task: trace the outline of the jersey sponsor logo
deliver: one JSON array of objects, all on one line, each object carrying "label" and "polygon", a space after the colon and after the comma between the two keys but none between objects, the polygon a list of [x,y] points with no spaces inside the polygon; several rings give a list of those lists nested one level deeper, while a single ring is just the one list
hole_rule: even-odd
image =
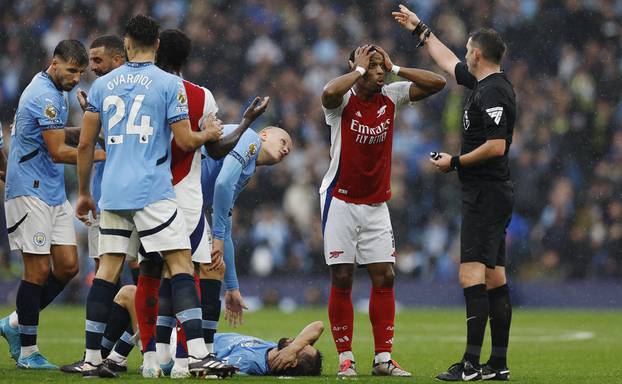
[{"label": "jersey sponsor logo", "polygon": [[42,232],[36,232],[33,237],[33,244],[39,247],[44,246],[46,243],[46,237],[44,233]]},{"label": "jersey sponsor logo", "polygon": [[388,131],[391,126],[391,120],[392,119],[388,118],[378,125],[374,127],[370,127],[361,123],[361,122],[355,119],[352,119],[350,129],[358,134],[355,139],[355,142],[363,144],[375,144],[384,142],[386,139]]},{"label": "jersey sponsor logo", "polygon": [[328,253],[330,254],[329,259],[331,258],[335,258],[335,259],[340,257],[344,252],[345,251],[332,251]]},{"label": "jersey sponsor logo", "polygon": [[463,124],[464,130],[468,130],[468,129],[470,125],[470,121],[468,116],[468,112],[469,111],[465,110],[463,116]]},{"label": "jersey sponsor logo", "polygon": [[490,117],[495,123],[497,125],[498,125],[502,117],[503,111],[503,107],[494,107],[486,109],[486,111]]},{"label": "jersey sponsor logo", "polygon": [[377,112],[377,118],[383,115],[386,111],[387,106],[385,105],[383,105]]},{"label": "jersey sponsor logo", "polygon": [[51,104],[46,104],[46,105],[44,108],[44,114],[47,118],[51,120],[55,120],[57,118],[58,114],[58,113],[55,107]]}]

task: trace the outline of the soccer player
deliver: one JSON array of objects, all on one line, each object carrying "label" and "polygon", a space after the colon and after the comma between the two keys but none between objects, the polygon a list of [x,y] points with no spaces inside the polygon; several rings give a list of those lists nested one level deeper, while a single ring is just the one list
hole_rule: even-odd
[{"label": "soccer player", "polygon": [[[223,159],[217,161],[208,157],[203,160],[203,171],[202,176],[203,198],[206,210],[212,210],[213,257],[224,257],[225,265],[224,277],[225,295],[225,312],[233,326],[242,323],[243,310],[247,308],[240,293],[235,266],[235,257],[232,236],[232,223],[231,214],[235,201],[256,170],[256,166],[273,165],[279,163],[289,154],[292,148],[292,139],[286,131],[278,127],[269,126],[258,132],[251,130],[246,131],[234,149]],[[225,134],[235,127],[231,125],[224,125]],[[220,310],[218,307],[218,312],[213,312],[216,326]]]},{"label": "soccer player", "polygon": [[[171,331],[175,321],[171,300],[172,296],[170,274],[164,270],[164,279],[160,282],[162,274],[158,254],[141,257],[141,274],[136,297],[136,304],[140,314],[139,325],[144,354],[146,362],[157,361],[149,356],[156,353],[160,362],[164,361],[171,364],[162,367],[165,374],[169,374],[173,377],[183,377],[188,373],[187,359],[181,356],[186,353],[184,343],[174,367],[170,355],[169,346]],[[179,207],[185,218],[191,245],[192,258],[200,278],[204,280],[200,284],[202,316],[206,321],[206,309],[210,302],[219,301],[218,292],[215,297],[208,294],[204,277],[210,268],[217,266],[223,260],[211,260],[211,238],[209,232],[209,226],[202,211],[203,201],[201,191],[201,151],[187,152],[181,150],[174,138],[171,144],[171,170],[173,177],[173,186]],[[161,69],[179,76],[191,52],[191,41],[184,33],[178,30],[169,29],[161,32],[156,64]],[[199,132],[201,119],[206,120],[214,119],[218,109],[211,92],[184,79],[183,83],[188,99],[189,119],[193,130]],[[270,98],[256,99],[245,112],[243,120],[236,128],[218,141],[206,144],[208,155],[213,158],[221,158],[230,151],[253,121],[264,112]],[[204,328],[204,337],[208,351],[212,353],[213,334]],[[157,306],[149,305],[155,301]],[[209,324],[204,321],[202,326]]]},{"label": "soccer player", "polygon": [[[98,77],[102,76],[119,67],[125,63],[125,50],[123,41],[120,37],[112,35],[105,35],[94,39],[89,48],[89,57],[90,69]],[[99,267],[99,254],[98,250],[99,230],[99,220],[90,218],[90,223],[87,227],[88,235],[88,248],[89,256],[95,260],[95,273]],[[94,201],[98,203],[101,193],[101,181],[105,163],[101,162],[94,164],[94,172],[91,185]],[[137,233],[132,234],[132,240],[135,246],[130,248],[130,252],[127,256],[128,264],[136,281],[138,273],[137,256],[139,242]],[[66,143],[77,146],[79,142],[80,128],[66,128]],[[61,366],[60,370],[67,373],[80,373],[84,361],[80,360],[71,364]],[[102,357],[106,359],[108,352],[113,346],[109,337],[105,334],[102,340]],[[78,90],[78,101],[84,111],[88,107],[86,91]],[[132,326],[128,321],[124,328],[133,334]],[[98,207],[97,213],[101,212]],[[107,327],[106,333],[110,332]],[[100,143],[96,146],[100,148]]]},{"label": "soccer player", "polygon": [[[391,196],[390,180],[393,127],[398,108],[412,101],[418,101],[440,91],[445,86],[445,78],[432,72],[394,65],[385,51],[378,46],[364,45],[353,50],[349,58],[350,72],[332,80],[325,86],[321,98],[326,121],[331,128],[331,162],[320,189],[325,259],[330,268],[331,284],[328,309],[330,323],[340,362],[338,376],[355,376],[357,372],[351,347],[353,334],[353,309],[351,295],[354,264],[366,267],[372,283],[369,305],[369,313],[373,331],[375,356],[372,373],[376,375],[411,376],[391,358],[393,341],[395,308],[394,289],[394,275],[395,249],[392,227],[386,202]],[[386,71],[410,81],[384,85]]]},{"label": "soccer player", "polygon": [[[207,210],[213,210],[212,222],[214,235],[212,254],[213,260],[225,260],[226,267],[221,263],[213,263],[210,270],[201,270],[201,294],[208,298],[205,307],[206,328],[204,333],[206,345],[212,350],[221,307],[219,296],[223,278],[225,279],[225,294],[226,312],[230,321],[235,325],[241,322],[245,305],[239,289],[235,266],[233,242],[231,236],[231,212],[235,200],[256,170],[256,166],[276,164],[284,159],[291,151],[292,143],[288,133],[277,127],[268,127],[257,133],[252,130],[245,131],[239,141],[226,157],[217,160],[210,156],[203,158],[201,178],[203,193],[203,203]],[[170,355],[166,354],[173,324],[169,320],[168,325],[161,310],[158,319],[158,349],[161,366],[169,370],[172,366],[171,377],[177,370],[177,357],[172,365]],[[237,125],[224,125],[225,136],[236,130]],[[170,298],[160,296],[160,306],[170,306]]]},{"label": "soccer player", "polygon": [[[241,373],[251,375],[315,376],[320,375],[322,366],[322,354],[313,346],[323,332],[323,323],[318,320],[307,325],[294,339],[288,338],[282,338],[276,343],[250,336],[233,333],[216,333],[214,339],[214,352],[218,358],[238,368]],[[116,316],[109,321],[106,331],[116,322],[116,318],[131,319],[132,323],[136,324],[136,312],[134,311],[136,286],[126,284],[115,297],[113,305]],[[109,359],[113,360],[118,371],[127,370],[127,349],[118,346],[125,345],[131,338],[130,333],[125,333],[121,338],[110,355]]]},{"label": "soccer player", "polygon": [[[40,311],[52,302],[78,270],[76,239],[73,221],[72,208],[66,197],[64,181],[64,164],[76,164],[77,150],[65,144],[65,127],[69,112],[66,92],[71,91],[77,84],[88,63],[88,57],[84,46],[77,40],[63,40],[55,48],[51,65],[44,71],[37,74],[21,95],[11,134],[11,143],[5,189],[5,211],[11,250],[21,250],[24,263],[24,275],[17,292],[16,311],[1,321],[2,335],[8,340],[12,357],[17,360],[17,367],[32,369],[56,369],[37,350],[37,333]],[[104,151],[97,151],[94,156],[97,162],[105,158]]]},{"label": "soccer player", "polygon": [[[470,381],[480,379],[509,380],[509,371],[506,359],[511,319],[511,306],[505,268],[505,234],[512,215],[513,203],[513,191],[509,174],[508,153],[511,142],[516,113],[515,95],[512,85],[502,71],[500,65],[506,46],[498,33],[491,29],[480,29],[471,34],[466,45],[466,64],[460,61],[452,51],[448,49],[412,11],[400,4],[399,12],[393,12],[396,21],[419,38],[434,61],[458,83],[472,90],[466,102],[463,117],[462,146],[460,155],[453,156],[442,152],[439,159],[430,161],[442,172],[457,171],[462,187],[461,259],[459,277],[466,303],[467,343],[463,359],[436,377],[440,380],[451,381]],[[480,369],[479,361],[486,326],[490,317],[492,346],[490,360]]]},{"label": "soccer player", "polygon": [[[124,43],[129,61],[124,65],[97,79],[91,88],[78,149],[79,155],[78,167],[79,195],[75,215],[83,221],[87,221],[89,212],[97,218],[95,203],[91,195],[89,183],[95,142],[102,125],[107,149],[107,159],[102,180],[100,230],[100,265],[87,299],[86,318],[86,350],[83,376],[101,376],[102,357],[100,351],[101,340],[115,291],[115,284],[129,246],[132,231],[137,230],[146,252],[162,252],[167,267],[171,273],[174,310],[187,336],[190,362],[189,371],[197,374],[216,373],[208,367],[214,360],[209,358],[202,336],[202,324],[200,304],[194,284],[189,241],[183,215],[178,209],[171,182],[170,159],[171,129],[181,150],[191,151],[206,143],[220,139],[222,128],[217,124],[210,124],[204,131],[196,132],[191,130],[188,118],[187,96],[180,78],[157,68],[154,64],[158,42],[159,26],[155,20],[143,15],[135,15],[127,22]],[[158,377],[159,371],[143,369],[143,377]]]}]

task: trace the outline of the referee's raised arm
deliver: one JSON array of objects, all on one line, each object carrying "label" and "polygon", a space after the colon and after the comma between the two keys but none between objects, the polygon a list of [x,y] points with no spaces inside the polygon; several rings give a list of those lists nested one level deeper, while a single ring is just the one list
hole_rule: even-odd
[{"label": "referee's raised arm", "polygon": [[392,12],[393,16],[398,23],[413,34],[418,36],[420,40],[420,44],[423,44],[426,49],[437,64],[454,79],[456,78],[455,71],[456,64],[460,63],[460,59],[432,33],[431,29],[426,26],[415,13],[411,11],[405,6],[400,4],[399,11]]}]

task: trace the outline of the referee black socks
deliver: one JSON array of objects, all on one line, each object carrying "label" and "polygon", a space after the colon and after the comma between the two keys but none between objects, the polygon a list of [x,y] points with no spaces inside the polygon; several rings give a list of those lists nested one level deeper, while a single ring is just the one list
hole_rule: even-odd
[{"label": "referee black socks", "polygon": [[485,284],[479,284],[463,289],[466,303],[467,339],[467,344],[463,358],[471,363],[475,367],[479,367],[479,360],[489,313],[489,302],[488,295]]},{"label": "referee black socks", "polygon": [[512,313],[512,309],[510,299],[508,286],[506,284],[502,286],[488,291],[490,312],[489,313],[492,344],[491,355],[489,362],[490,366],[496,369],[501,369],[507,367],[506,359]]}]

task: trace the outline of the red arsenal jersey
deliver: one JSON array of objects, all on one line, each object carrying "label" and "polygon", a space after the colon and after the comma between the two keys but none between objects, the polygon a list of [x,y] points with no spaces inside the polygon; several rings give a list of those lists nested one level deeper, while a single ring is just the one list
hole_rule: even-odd
[{"label": "red arsenal jersey", "polygon": [[344,95],[341,105],[334,109],[324,109],[327,124],[331,126],[331,162],[320,189],[320,193],[327,192],[344,201],[357,204],[372,204],[384,202],[390,199],[391,195],[390,183],[393,129],[397,108],[409,102],[410,82],[397,82],[383,87],[381,92],[374,95],[371,100],[365,101],[356,94],[353,88]]},{"label": "red arsenal jersey", "polygon": [[[195,202],[200,205],[202,201],[202,196],[200,180],[201,172],[201,155],[200,148],[192,152],[185,152],[180,149],[173,138],[171,145],[171,170],[173,178],[173,184],[178,198],[188,199]],[[211,92],[207,89],[184,80],[183,82],[188,99],[189,118],[192,131],[200,131],[199,122],[201,118],[209,113],[216,113],[218,110],[215,100]]]}]

